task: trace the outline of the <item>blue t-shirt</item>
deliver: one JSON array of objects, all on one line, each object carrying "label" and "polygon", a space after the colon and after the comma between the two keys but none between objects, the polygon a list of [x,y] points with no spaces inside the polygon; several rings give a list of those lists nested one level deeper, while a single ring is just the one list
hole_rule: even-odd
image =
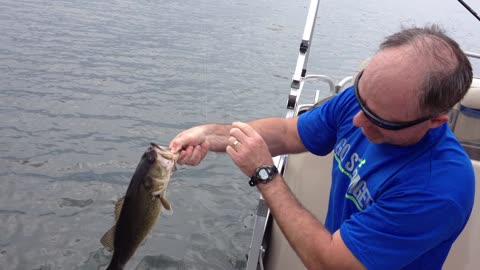
[{"label": "blue t-shirt", "polygon": [[473,206],[475,185],[474,171],[470,160],[454,136],[447,124],[431,130],[416,145],[406,146],[398,146],[387,144],[373,144],[364,136],[360,128],[353,126],[352,119],[360,109],[351,87],[324,104],[300,116],[298,122],[298,132],[303,143],[310,152],[319,155],[325,155],[334,150],[331,191],[325,226],[332,234],[339,229],[343,240],[353,254],[369,269],[441,269],[452,244],[463,229],[469,217]]}]

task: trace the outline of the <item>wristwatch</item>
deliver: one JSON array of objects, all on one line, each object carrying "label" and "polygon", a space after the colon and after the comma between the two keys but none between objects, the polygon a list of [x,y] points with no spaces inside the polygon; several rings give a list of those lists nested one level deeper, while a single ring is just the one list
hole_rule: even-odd
[{"label": "wristwatch", "polygon": [[269,166],[264,165],[259,167],[258,167],[253,175],[250,179],[249,184],[251,186],[255,186],[259,183],[265,184],[272,180],[275,175],[278,174],[278,170],[275,165]]}]

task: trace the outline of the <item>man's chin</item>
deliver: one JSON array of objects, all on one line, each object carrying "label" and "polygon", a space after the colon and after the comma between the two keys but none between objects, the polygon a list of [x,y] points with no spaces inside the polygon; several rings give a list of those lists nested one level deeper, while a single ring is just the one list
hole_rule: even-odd
[{"label": "man's chin", "polygon": [[367,140],[371,142],[371,143],[378,144],[384,143],[383,138],[380,136],[374,136],[370,134],[367,134],[362,128],[362,132],[367,139]]}]

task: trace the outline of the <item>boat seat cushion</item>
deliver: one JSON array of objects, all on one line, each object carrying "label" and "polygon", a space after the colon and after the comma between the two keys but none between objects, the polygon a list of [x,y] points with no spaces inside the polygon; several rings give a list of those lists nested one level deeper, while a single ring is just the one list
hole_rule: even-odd
[{"label": "boat seat cushion", "polygon": [[480,78],[474,78],[472,82],[472,84],[469,90],[461,102],[461,105],[471,109],[478,110],[480,110]]},{"label": "boat seat cushion", "polygon": [[[467,143],[471,144],[480,150],[480,78],[475,78],[470,89],[461,102],[454,107],[452,118],[453,123],[453,127],[452,129],[455,135],[463,144]],[[475,154],[472,156],[478,157],[480,154]]]},{"label": "boat seat cushion", "polygon": [[479,269],[480,261],[480,245],[478,239],[480,239],[480,197],[480,185],[478,181],[480,178],[480,161],[472,161],[473,166],[477,182],[475,190],[476,196],[473,209],[469,220],[464,230],[459,237],[454,243],[445,263],[442,269],[449,270],[455,270],[462,269],[467,270]]}]

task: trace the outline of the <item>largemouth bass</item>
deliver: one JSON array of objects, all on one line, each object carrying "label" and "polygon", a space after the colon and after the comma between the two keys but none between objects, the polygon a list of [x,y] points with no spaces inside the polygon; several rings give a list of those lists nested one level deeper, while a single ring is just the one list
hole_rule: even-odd
[{"label": "largemouth bass", "polygon": [[176,153],[172,153],[169,148],[160,146],[152,143],[151,145],[143,155],[133,175],[125,195],[116,202],[114,211],[115,221],[115,225],[102,237],[100,241],[105,247],[113,252],[112,260],[106,270],[119,270],[123,269],[128,260],[132,257],[138,247],[142,244],[157,222],[162,208],[172,211],[171,205],[166,197],[166,190],[178,156]]}]

